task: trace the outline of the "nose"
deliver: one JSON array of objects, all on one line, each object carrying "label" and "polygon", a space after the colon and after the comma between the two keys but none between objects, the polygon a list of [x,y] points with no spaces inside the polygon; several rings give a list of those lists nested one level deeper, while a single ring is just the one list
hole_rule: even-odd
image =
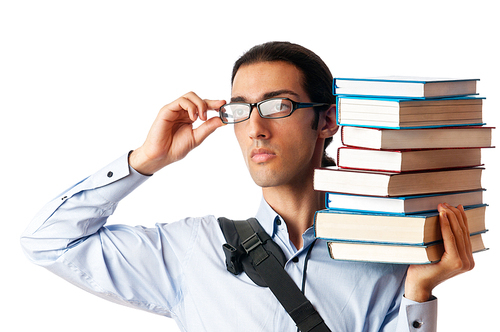
[{"label": "nose", "polygon": [[272,120],[262,118],[259,113],[256,106],[253,106],[250,118],[242,124],[246,124],[246,129],[250,138],[255,139],[268,139],[271,137],[271,133],[269,129],[269,125]]}]

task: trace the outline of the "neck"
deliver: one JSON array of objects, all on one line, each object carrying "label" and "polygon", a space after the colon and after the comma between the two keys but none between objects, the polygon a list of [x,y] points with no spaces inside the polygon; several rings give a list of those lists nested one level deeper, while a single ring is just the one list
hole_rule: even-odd
[{"label": "neck", "polygon": [[312,175],[307,182],[295,187],[288,186],[286,187],[275,187],[263,188],[263,195],[267,202],[284,220],[288,229],[290,239],[297,249],[302,248],[303,244],[302,234],[310,227],[312,226],[315,212],[325,207],[324,200],[324,194],[313,190]]}]

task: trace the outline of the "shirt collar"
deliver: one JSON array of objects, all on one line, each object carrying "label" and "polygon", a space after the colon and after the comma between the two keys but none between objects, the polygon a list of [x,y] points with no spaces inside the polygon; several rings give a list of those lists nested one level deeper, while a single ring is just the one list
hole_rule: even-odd
[{"label": "shirt collar", "polygon": [[[263,196],[260,205],[255,217],[259,222],[264,229],[273,239],[277,232],[278,228],[278,224],[282,223],[286,230],[286,226],[283,220],[279,214],[273,210],[271,206],[267,203]],[[303,235],[304,245],[300,251],[308,248],[315,239],[313,227],[309,227]]]},{"label": "shirt collar", "polygon": [[264,229],[270,236],[274,236],[276,231],[276,220],[281,218],[270,206],[262,196],[260,205],[255,217],[259,222]]}]

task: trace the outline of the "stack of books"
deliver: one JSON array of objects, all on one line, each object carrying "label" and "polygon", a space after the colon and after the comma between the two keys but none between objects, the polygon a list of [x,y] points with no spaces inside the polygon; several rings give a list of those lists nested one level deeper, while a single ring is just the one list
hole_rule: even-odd
[{"label": "stack of books", "polygon": [[439,203],[447,203],[454,206],[461,204],[465,207],[474,252],[485,250],[481,235],[485,232],[485,205],[483,201],[481,148],[491,147],[491,133],[493,128],[486,127],[482,119],[482,98],[476,94],[476,80],[462,79],[458,80],[398,77],[387,77],[372,79],[360,79],[338,78],[334,80],[334,93],[337,97],[337,122],[341,126],[342,144],[338,151],[338,167],[315,169],[314,190],[326,192],[326,209],[316,212],[314,224],[316,237],[327,240],[331,257],[335,259],[411,264],[426,264],[440,260],[444,250],[440,229],[437,207]]}]

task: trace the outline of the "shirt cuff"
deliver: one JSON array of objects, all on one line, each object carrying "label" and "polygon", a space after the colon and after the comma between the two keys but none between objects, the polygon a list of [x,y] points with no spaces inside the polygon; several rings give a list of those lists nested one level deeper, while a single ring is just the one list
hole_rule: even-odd
[{"label": "shirt cuff", "polygon": [[109,202],[117,203],[151,177],[142,174],[138,172],[129,165],[128,160],[129,152],[100,170],[92,175],[89,179],[91,186],[96,189],[99,194]]},{"label": "shirt cuff", "polygon": [[429,301],[420,303],[408,299],[403,296],[400,309],[400,315],[399,324],[403,324],[405,326],[398,326],[397,331],[426,332],[435,332],[437,329],[437,309],[438,303],[437,298],[433,296]]}]

